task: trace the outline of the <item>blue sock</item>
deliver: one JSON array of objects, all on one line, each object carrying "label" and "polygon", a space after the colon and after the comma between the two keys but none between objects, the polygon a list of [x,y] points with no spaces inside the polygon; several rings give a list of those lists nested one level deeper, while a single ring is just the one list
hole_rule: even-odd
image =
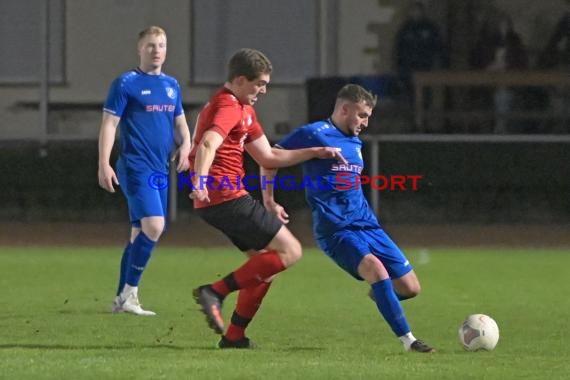
[{"label": "blue sock", "polygon": [[153,250],[157,242],[149,238],[141,231],[132,243],[131,252],[131,259],[126,272],[126,283],[131,286],[138,286],[143,272],[151,256]]},{"label": "blue sock", "polygon": [[120,276],[119,283],[116,295],[120,294],[125,284],[126,278],[126,272],[129,265],[129,262],[131,258],[131,253],[132,243],[129,241],[124,250],[121,261],[120,268]]},{"label": "blue sock", "polygon": [[410,332],[410,329],[399,301],[394,291],[391,279],[387,279],[375,283],[371,285],[378,309],[393,331],[396,335],[398,337],[402,336]]}]

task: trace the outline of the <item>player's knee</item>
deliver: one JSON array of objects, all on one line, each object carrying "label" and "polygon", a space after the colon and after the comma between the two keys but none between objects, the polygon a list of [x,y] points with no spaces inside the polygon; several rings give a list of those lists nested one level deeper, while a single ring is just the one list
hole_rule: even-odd
[{"label": "player's knee", "polygon": [[287,246],[288,247],[281,252],[279,252],[285,266],[289,267],[299,261],[302,257],[302,248],[300,243],[297,239],[293,239]]},{"label": "player's knee", "polygon": [[156,241],[159,239],[164,230],[165,225],[164,221],[157,220],[151,221],[153,222],[143,224],[142,229],[142,230],[149,239]]},{"label": "player's knee", "polygon": [[416,296],[421,292],[421,288],[419,280],[414,271],[410,271],[410,272],[403,276],[394,280],[394,287],[401,299],[405,299],[412,298]]},{"label": "player's knee", "polygon": [[397,294],[405,299],[407,299],[412,298],[417,296],[421,291],[421,287],[418,281],[409,284],[405,284],[399,291],[397,288]]},{"label": "player's knee", "polygon": [[409,292],[409,297],[411,298],[416,296],[420,294],[421,290],[421,287],[418,281],[410,287]]},{"label": "player's knee", "polygon": [[362,258],[358,266],[357,270],[360,276],[368,282],[373,283],[383,280],[387,279],[389,276],[383,264],[376,257],[371,254],[368,254]]},{"label": "player's knee", "polygon": [[415,276],[414,275],[413,280],[409,285],[409,292],[411,297],[414,297],[418,295],[421,291],[421,286],[419,281],[417,277]]}]

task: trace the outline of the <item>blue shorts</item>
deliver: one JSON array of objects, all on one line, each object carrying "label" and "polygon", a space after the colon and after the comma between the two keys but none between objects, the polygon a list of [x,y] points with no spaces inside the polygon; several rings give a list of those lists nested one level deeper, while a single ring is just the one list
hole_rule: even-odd
[{"label": "blue shorts", "polygon": [[357,270],[360,263],[364,256],[371,253],[381,261],[391,278],[394,279],[402,277],[413,269],[403,252],[399,248],[385,232],[383,229],[356,230],[342,230],[326,238],[317,239],[320,248],[339,266],[358,280],[362,280]]},{"label": "blue shorts", "polygon": [[[120,159],[117,165],[117,175],[121,189],[127,200],[130,222],[134,227],[141,228],[140,221],[143,217],[157,216],[166,217],[167,213],[168,195],[168,186],[166,182],[164,185],[153,182],[157,172],[152,172],[147,169],[143,170],[131,168],[121,164]],[[163,173],[168,179],[168,173]]]}]

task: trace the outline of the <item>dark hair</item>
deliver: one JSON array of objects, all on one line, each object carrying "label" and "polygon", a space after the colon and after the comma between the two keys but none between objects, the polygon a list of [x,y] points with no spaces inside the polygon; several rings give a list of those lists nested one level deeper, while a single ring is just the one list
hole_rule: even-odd
[{"label": "dark hair", "polygon": [[337,96],[337,100],[340,99],[346,100],[356,104],[361,102],[365,102],[368,107],[374,108],[376,104],[377,100],[377,96],[368,91],[362,87],[358,85],[354,84],[347,84],[338,92]]},{"label": "dark hair", "polygon": [[244,76],[250,81],[251,81],[257,78],[262,74],[271,74],[272,70],[272,65],[268,58],[261,52],[254,49],[244,48],[236,52],[231,58],[228,64],[228,81],[232,81],[235,77]]}]

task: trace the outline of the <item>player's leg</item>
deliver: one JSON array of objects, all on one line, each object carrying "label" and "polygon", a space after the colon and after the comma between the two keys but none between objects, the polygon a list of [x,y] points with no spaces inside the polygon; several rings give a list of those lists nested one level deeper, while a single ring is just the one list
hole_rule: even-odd
[{"label": "player's leg", "polygon": [[225,333],[218,344],[219,348],[255,348],[255,345],[246,336],[246,330],[249,325],[258,311],[272,283],[273,278],[269,278],[259,284],[252,287],[239,290],[236,305],[231,317],[229,326]]},{"label": "player's leg", "polygon": [[413,336],[405,315],[404,311],[394,290],[392,282],[385,267],[379,259],[372,254],[367,254],[362,259],[357,269],[359,275],[370,284],[374,296],[374,300],[378,309],[395,334],[402,343],[407,351],[426,352],[434,352],[435,350]]},{"label": "player's leg", "polygon": [[[269,290],[275,276],[266,279],[262,282],[249,288],[240,289],[238,295],[235,309],[232,314],[228,328],[219,343],[219,348],[254,348],[255,346],[246,336],[245,331],[258,311],[264,298]],[[250,251],[246,253],[249,257],[261,253],[257,251]]]},{"label": "player's leg", "polygon": [[[271,243],[268,250],[251,256],[244,264],[223,278],[209,285],[203,285],[194,291],[194,296],[207,316],[207,320],[211,328],[219,334],[223,333],[224,325],[221,313],[221,308],[223,301],[228,294],[238,290],[242,293],[241,302],[238,296],[238,301],[244,309],[250,310],[243,317],[249,319],[246,323],[243,319],[241,324],[244,331],[255,314],[271,283],[269,279],[289,266],[294,264],[301,256],[300,243],[294,238],[287,250],[283,249],[279,251],[271,249]],[[279,243],[273,245],[281,248],[282,240],[287,241],[292,234],[283,225],[274,239]],[[287,258],[287,263],[283,262],[280,253]]]},{"label": "player's leg", "polygon": [[408,334],[410,329],[399,301],[394,291],[390,275],[380,260],[370,252],[371,246],[375,242],[370,240],[366,233],[361,231],[342,231],[329,238],[318,240],[319,244],[326,254],[343,269],[357,279],[364,280],[370,284],[378,310],[398,337]]},{"label": "player's leg", "polygon": [[[420,284],[416,274],[405,255],[397,245],[383,229],[377,229],[369,233],[369,238],[373,240],[373,245],[374,253],[386,267],[389,274],[392,279],[394,289],[400,301],[412,298],[419,294],[421,290]],[[370,291],[369,295],[373,300],[373,295]]]},{"label": "player's leg", "polygon": [[127,269],[130,265],[132,247],[132,243],[134,239],[141,229],[132,226],[131,231],[131,236],[129,240],[127,245],[125,246],[121,260],[120,271],[120,275],[119,282],[116,294],[118,296],[122,291],[126,281],[126,273]]},{"label": "player's leg", "polygon": [[[271,241],[267,244],[262,252],[250,255],[248,260],[240,267],[221,280],[212,285],[215,291],[219,294],[224,297],[231,292],[260,284],[266,279],[282,271],[296,263],[302,257],[302,249],[300,243],[286,227],[282,225]],[[255,230],[251,230],[250,234],[256,234]]]},{"label": "player's leg", "polygon": [[143,217],[140,222],[141,228],[133,228],[132,234],[134,237],[132,241],[130,257],[125,273],[125,283],[119,298],[121,305],[122,311],[144,316],[152,316],[157,313],[149,310],[144,310],[139,300],[139,286],[143,272],[146,268],[159,237],[164,228],[164,217]]},{"label": "player's leg", "polygon": [[[376,254],[370,251],[380,243],[372,231],[342,231],[329,238],[318,241],[321,248],[343,269],[357,279],[364,280],[370,284],[378,310],[395,334],[403,344],[405,349],[416,351],[425,347],[431,351],[433,350],[415,338],[412,333],[399,300],[394,290],[389,270]],[[403,260],[396,259],[402,265],[397,269],[402,272],[409,271],[409,265]]]},{"label": "player's leg", "polygon": [[123,251],[121,259],[120,268],[119,283],[117,289],[116,296],[113,302],[112,309],[112,313],[118,313],[123,311],[122,306],[122,301],[120,295],[123,290],[126,280],[126,276],[127,270],[130,265],[133,238],[138,234],[140,227],[140,223],[138,222],[133,223],[133,220],[136,220],[136,217],[129,201],[129,183],[128,178],[126,175],[126,170],[121,160],[119,160],[117,167],[117,175],[121,184],[121,190],[126,198],[129,210],[129,214],[132,225],[131,232],[131,236]]},{"label": "player's leg", "polygon": [[[245,331],[259,309],[271,285],[274,275],[251,286],[240,289],[235,309],[232,315],[230,324],[226,332],[223,336],[219,344],[220,348],[253,348],[254,346],[245,335]],[[277,253],[280,257],[286,267],[290,266],[300,259],[302,255],[300,244],[287,228],[283,227],[280,231],[268,246],[269,250]],[[251,261],[256,256],[267,252],[267,250],[261,253],[257,251],[250,251],[247,253]],[[247,263],[241,268],[246,267]]]},{"label": "player's leg", "polygon": [[[385,319],[403,344],[406,350],[427,353],[436,351],[420,340],[416,339],[412,334],[400,303],[401,300],[415,296],[419,291],[419,283],[408,260],[399,248],[383,230],[371,231],[361,232],[358,240],[368,242],[369,246],[374,250],[373,254],[366,255],[358,267],[359,274],[368,276],[367,280],[371,285],[374,300]],[[370,280],[383,278],[385,273],[389,277],[371,284]],[[361,273],[362,266],[369,268]],[[389,319],[397,317],[400,322]],[[376,272],[376,275],[370,275],[370,272]],[[397,288],[395,279],[399,279]]]},{"label": "player's leg", "polygon": [[[277,233],[261,252],[250,256],[248,260],[241,266],[220,280],[212,284],[211,287],[219,297],[223,299],[231,292],[255,286],[261,283],[266,279],[284,270],[298,261],[302,255],[302,251],[300,243],[285,226],[281,225]],[[254,235],[259,233],[259,229],[252,229],[243,237]],[[247,249],[249,250],[259,250],[260,248]],[[268,213],[269,217],[274,215]],[[262,228],[261,224],[258,228]]]},{"label": "player's leg", "polygon": [[113,302],[112,309],[112,313],[118,313],[123,311],[122,306],[120,295],[125,285],[126,281],[126,277],[127,269],[130,265],[132,246],[132,242],[141,229],[133,226],[131,229],[131,236],[127,244],[124,249],[121,259],[120,268],[120,272],[119,281],[116,293],[116,296]]},{"label": "player's leg", "polygon": [[370,284],[374,296],[374,300],[380,312],[391,328],[398,338],[406,335],[411,332],[402,307],[394,291],[392,281],[389,276],[387,270],[377,257],[372,254],[366,254],[362,259],[358,265],[357,270],[358,275]]},{"label": "player's leg", "polygon": [[252,251],[264,251],[253,255],[241,266],[220,280],[208,285],[204,285],[194,290],[194,298],[200,304],[210,326],[219,334],[223,333],[224,325],[221,313],[221,307],[223,300],[229,293],[242,289],[253,289],[257,287],[264,287],[265,280],[282,271],[287,267],[293,265],[301,256],[301,247],[299,242],[291,233],[276,217],[265,209],[262,204],[249,196],[241,198],[199,211],[200,215],[210,224],[225,233],[239,249],[245,252]]},{"label": "player's leg", "polygon": [[393,278],[393,283],[395,291],[401,301],[412,298],[416,296],[420,293],[421,289],[420,283],[414,270],[409,271],[409,272],[398,278]]},{"label": "player's leg", "polygon": [[128,312],[138,315],[151,316],[157,313],[142,309],[139,299],[138,293],[139,285],[143,273],[146,268],[158,240],[165,228],[165,220],[167,200],[167,189],[154,189],[147,186],[139,186],[135,194],[127,193],[127,198],[133,226],[131,233],[131,239],[130,256],[125,272],[125,283],[119,298],[121,302],[122,310]]},{"label": "player's leg", "polygon": [[164,229],[165,223],[164,217],[160,216],[153,216],[149,217],[145,217],[141,219],[141,228],[139,233],[134,237],[131,248],[131,257],[130,264],[127,269],[126,276],[126,286],[134,287],[138,287],[143,273],[149,261],[153,251],[161,234]]},{"label": "player's leg", "polygon": [[[416,296],[420,293],[421,289],[420,283],[414,270],[411,271],[398,278],[393,278],[392,280],[394,289],[400,301],[406,300],[412,298]],[[374,295],[371,289],[367,295],[374,301]]]}]

